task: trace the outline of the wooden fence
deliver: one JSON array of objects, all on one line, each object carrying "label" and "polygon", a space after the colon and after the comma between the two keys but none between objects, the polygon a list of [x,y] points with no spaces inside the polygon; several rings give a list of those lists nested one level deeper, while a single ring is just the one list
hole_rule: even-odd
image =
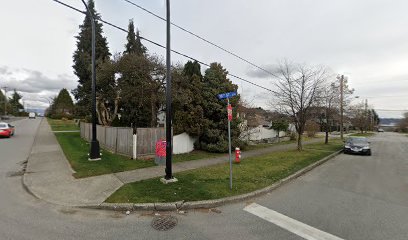
[{"label": "wooden fence", "polygon": [[[133,128],[125,128],[109,127],[97,125],[97,139],[102,147],[112,152],[117,153],[131,157],[133,157]],[[88,141],[90,141],[92,137],[92,126],[90,123],[86,123],[80,122],[80,131],[81,137]]]},{"label": "wooden fence", "polygon": [[163,128],[137,128],[137,132],[136,136],[137,140],[136,142],[137,156],[142,156],[153,155],[155,154],[156,142],[161,139],[165,140],[166,135],[165,134],[165,129]]},{"label": "wooden fence", "polygon": [[[109,127],[97,125],[97,138],[101,146],[102,147],[112,152],[117,153],[134,158],[146,156],[150,156],[155,155],[155,146],[157,141],[161,139],[165,139],[165,132],[164,128],[138,128],[135,136],[132,128],[116,127]],[[92,136],[92,126],[90,123],[86,123],[80,122],[80,131],[81,137],[89,142]]]}]

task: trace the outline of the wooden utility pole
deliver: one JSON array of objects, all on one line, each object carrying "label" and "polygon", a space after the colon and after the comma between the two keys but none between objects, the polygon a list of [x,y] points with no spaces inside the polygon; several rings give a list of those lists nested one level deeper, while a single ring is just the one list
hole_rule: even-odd
[{"label": "wooden utility pole", "polygon": [[366,133],[369,129],[368,122],[369,115],[368,114],[368,101],[369,100],[365,99],[365,109],[364,113],[365,117]]},{"label": "wooden utility pole", "polygon": [[7,114],[7,88],[9,87],[3,87],[5,92],[4,97],[4,116],[8,115]]},{"label": "wooden utility pole", "polygon": [[342,140],[344,139],[343,136],[343,127],[344,129],[343,122],[343,99],[344,95],[343,91],[344,79],[344,75],[341,75],[340,80],[340,113],[341,117],[340,118],[340,135]]}]

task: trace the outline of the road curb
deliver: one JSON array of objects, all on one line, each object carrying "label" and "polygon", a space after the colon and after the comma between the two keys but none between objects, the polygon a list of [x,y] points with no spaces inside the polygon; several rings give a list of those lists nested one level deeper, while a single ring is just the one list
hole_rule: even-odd
[{"label": "road curb", "polygon": [[[38,199],[43,200],[33,192],[30,187],[26,182],[27,169],[31,156],[31,154],[33,150],[33,148],[37,140],[39,129],[40,131],[40,126],[42,122],[45,119],[41,118],[40,122],[34,136],[33,143],[30,149],[30,151],[29,155],[26,160],[26,165],[24,169],[24,174],[22,175],[21,182],[24,190],[29,194]],[[47,200],[46,202],[48,202]]]},{"label": "road curb", "polygon": [[212,200],[208,200],[188,202],[180,201],[176,202],[164,203],[134,203],[136,204],[128,203],[103,203],[99,205],[87,206],[81,206],[81,208],[86,208],[99,209],[121,211],[135,211],[139,210],[164,211],[185,210],[190,209],[208,208],[213,208],[218,207],[222,205],[243,201],[249,199],[268,193],[292,180],[297,178],[329,160],[336,156],[342,152],[342,150],[339,150],[320,160],[308,166],[285,178],[280,180],[269,186],[252,192],[240,195],[217,199]]}]

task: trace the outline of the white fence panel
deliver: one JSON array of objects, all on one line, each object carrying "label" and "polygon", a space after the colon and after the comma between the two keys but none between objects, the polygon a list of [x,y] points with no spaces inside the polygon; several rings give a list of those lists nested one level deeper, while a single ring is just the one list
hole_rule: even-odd
[{"label": "white fence panel", "polygon": [[190,152],[194,150],[194,143],[197,139],[188,135],[187,133],[183,133],[172,137],[174,138],[173,139],[173,153],[176,154],[186,153]]}]

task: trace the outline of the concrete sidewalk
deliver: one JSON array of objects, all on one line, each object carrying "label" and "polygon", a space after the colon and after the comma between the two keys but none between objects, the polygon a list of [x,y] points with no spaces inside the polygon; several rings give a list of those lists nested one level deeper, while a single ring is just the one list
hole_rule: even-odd
[{"label": "concrete sidewalk", "polygon": [[[80,179],[75,179],[72,175],[74,172],[71,167],[45,118],[40,124],[27,165],[26,172],[23,177],[23,183],[30,192],[37,197],[48,202],[65,206],[94,206],[103,203],[106,199],[124,184],[151,178],[164,176],[164,166],[159,166],[134,170],[130,171],[104,175]],[[173,172],[175,173],[228,162],[228,154],[221,157],[190,161],[173,164]],[[252,151],[243,152],[243,159],[249,157],[261,155],[277,151],[287,150],[296,148],[296,144],[291,144],[279,145]],[[324,139],[315,139],[304,143],[305,145],[324,141]]]},{"label": "concrete sidewalk", "polygon": [[75,179],[72,175],[73,171],[54,135],[46,119],[43,119],[39,127],[27,165],[26,172],[23,177],[23,183],[32,194],[41,199],[55,204],[67,206],[82,206],[100,204],[115,191],[124,184],[113,174],[87,178],[85,179]]}]

